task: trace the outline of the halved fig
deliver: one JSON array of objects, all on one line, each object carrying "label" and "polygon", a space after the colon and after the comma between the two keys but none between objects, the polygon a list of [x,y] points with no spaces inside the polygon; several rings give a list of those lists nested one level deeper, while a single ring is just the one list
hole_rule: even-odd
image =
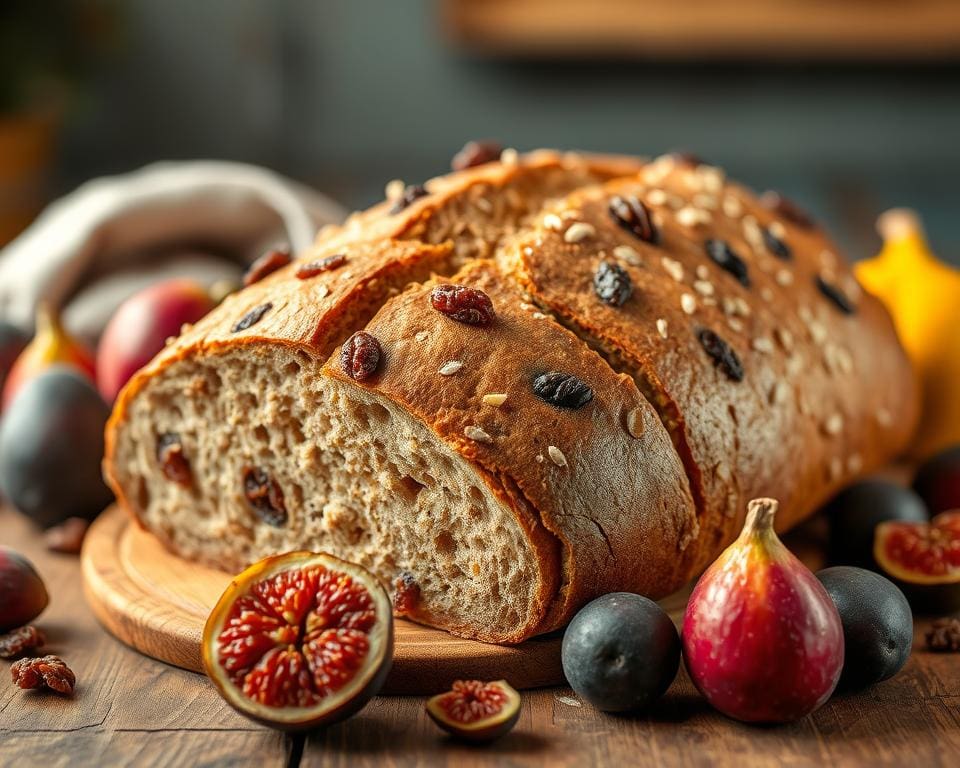
[{"label": "halved fig", "polygon": [[874,557],[879,567],[896,581],[915,608],[944,614],[960,608],[960,510],[940,513],[928,523],[918,522],[884,522],[876,528],[874,544]]},{"label": "halved fig", "polygon": [[430,698],[426,705],[428,714],[435,723],[456,737],[473,742],[491,741],[502,736],[512,729],[519,718],[521,702],[520,694],[504,680],[489,682],[470,680],[454,682],[451,690]]},{"label": "halved fig", "polygon": [[389,597],[375,577],[363,568],[326,554],[301,551],[266,558],[248,568],[233,580],[209,616],[203,632],[202,650],[205,670],[228,703],[240,713],[272,727],[284,730],[304,730],[334,723],[354,714],[383,687],[393,656],[393,619]]}]

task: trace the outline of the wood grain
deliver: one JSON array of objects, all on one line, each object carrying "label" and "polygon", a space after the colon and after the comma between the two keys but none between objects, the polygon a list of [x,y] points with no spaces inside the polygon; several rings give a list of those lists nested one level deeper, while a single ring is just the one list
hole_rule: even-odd
[{"label": "wood grain", "polygon": [[960,52],[960,5],[954,0],[924,0],[881,2],[874,0],[776,0],[685,0],[595,0],[589,4],[579,0],[444,0],[442,7],[447,34],[462,45],[487,52],[527,55],[658,57],[700,60],[706,57],[765,57],[773,59],[792,57],[840,59],[955,58]]},{"label": "wood grain", "polygon": [[[99,517],[88,533],[81,560],[86,597],[95,614],[114,636],[149,656],[194,671],[202,671],[200,644],[203,626],[214,604],[231,581],[228,574],[185,561],[168,553],[153,536],[138,528],[121,509],[114,507]],[[564,682],[560,660],[560,635],[535,639],[514,647],[495,646],[455,637],[447,633],[398,619],[395,624],[395,648],[393,665],[384,693],[425,694],[446,690],[455,679],[466,677],[485,679],[507,677],[516,688],[532,688]]]},{"label": "wood grain", "polygon": [[[45,552],[38,533],[21,516],[0,508],[0,542],[26,554],[41,573],[52,595],[51,605],[36,623],[50,635],[51,651],[62,654],[78,675],[75,699],[20,691],[5,681],[7,663],[0,661],[0,766],[98,767],[103,766],[357,766],[488,768],[492,766],[637,766],[742,768],[756,766],[932,766],[955,766],[960,752],[960,655],[927,653],[922,644],[928,621],[917,621],[914,654],[900,675],[859,694],[836,696],[814,715],[789,726],[762,728],[732,722],[708,708],[683,671],[651,715],[618,718],[598,712],[564,686],[524,692],[521,719],[509,736],[487,747],[470,748],[447,739],[425,716],[423,697],[378,696],[352,720],[306,737],[287,737],[248,722],[225,705],[204,677],[148,658],[119,643],[99,626],[82,597],[79,560]],[[816,521],[788,537],[791,548],[804,552],[812,565],[823,522]]]}]

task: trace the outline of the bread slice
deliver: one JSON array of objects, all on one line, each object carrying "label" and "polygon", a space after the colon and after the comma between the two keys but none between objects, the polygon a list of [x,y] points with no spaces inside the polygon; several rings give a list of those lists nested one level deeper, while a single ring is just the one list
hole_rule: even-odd
[{"label": "bread slice", "polygon": [[[880,464],[904,445],[916,413],[914,382],[888,319],[876,300],[860,292],[822,234],[763,208],[753,196],[709,168],[667,158],[654,162],[541,152],[428,181],[424,194],[386,202],[321,235],[313,251],[228,300],[163,351],[122,392],[108,428],[105,472],[120,501],[175,553],[232,570],[273,552],[302,548],[325,550],[368,567],[399,593],[398,609],[419,621],[482,640],[513,643],[563,625],[590,598],[621,588],[660,598],[694,575],[736,531],[747,499],[761,493],[784,500],[783,526],[801,518],[838,485]],[[486,327],[460,323],[432,307],[430,291],[444,281],[486,292],[497,318]],[[341,366],[339,347],[361,328],[378,340],[382,353],[375,375],[357,382]],[[659,236],[649,243],[610,217],[610,199],[616,195],[646,200]],[[722,239],[749,264],[749,287],[718,266],[703,251],[707,239]],[[601,261],[616,265],[633,290],[607,303],[593,283]],[[742,369],[736,382],[700,341],[703,328],[723,338]],[[545,373],[576,377],[577,402],[556,402],[537,383]],[[336,254],[338,267],[301,280],[296,273],[304,264]],[[791,249],[789,260],[764,252],[763,226]],[[855,315],[838,312],[836,301],[855,303]]]}]

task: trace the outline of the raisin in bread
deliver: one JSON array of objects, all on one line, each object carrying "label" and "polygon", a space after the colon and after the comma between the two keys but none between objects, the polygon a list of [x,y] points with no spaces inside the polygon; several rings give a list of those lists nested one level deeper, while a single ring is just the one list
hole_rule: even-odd
[{"label": "raisin in bread", "polygon": [[314,248],[288,265],[273,258],[252,272],[251,283],[172,343],[121,392],[108,428],[105,473],[122,503],[173,552],[233,571],[267,554],[294,549],[324,550],[364,565],[398,590],[398,608],[412,619],[492,642],[516,642],[563,625],[585,601],[612,590],[627,590],[661,598],[691,578],[736,534],[750,497],[780,498],[779,528],[795,524],[845,483],[880,466],[904,447],[917,417],[917,386],[880,302],[862,291],[822,230],[781,198],[759,199],[715,169],[675,155],[653,161],[542,151],[493,161],[390,194],[388,201],[320,234]]}]

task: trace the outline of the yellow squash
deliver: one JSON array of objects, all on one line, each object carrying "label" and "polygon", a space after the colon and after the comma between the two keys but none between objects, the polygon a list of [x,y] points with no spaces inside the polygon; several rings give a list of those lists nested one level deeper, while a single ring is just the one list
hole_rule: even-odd
[{"label": "yellow squash", "polygon": [[912,451],[916,457],[925,457],[946,447],[960,442],[960,272],[937,259],[929,250],[920,221],[914,211],[895,209],[883,214],[878,221],[878,228],[885,243],[877,256],[856,265],[856,274],[864,288],[881,299],[890,311],[901,340],[921,379],[923,396],[923,413]]}]

